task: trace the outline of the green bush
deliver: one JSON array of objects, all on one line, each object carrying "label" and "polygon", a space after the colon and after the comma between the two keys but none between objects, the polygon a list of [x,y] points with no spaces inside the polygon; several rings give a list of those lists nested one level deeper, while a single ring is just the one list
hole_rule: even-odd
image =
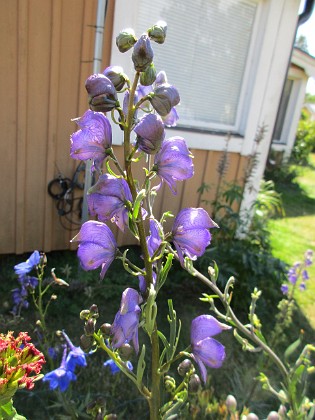
[{"label": "green bush", "polygon": [[308,118],[302,112],[302,117],[299,123],[296,138],[295,144],[293,148],[291,157],[293,161],[298,164],[307,164],[308,162],[309,154],[315,151],[315,121],[312,121]]}]

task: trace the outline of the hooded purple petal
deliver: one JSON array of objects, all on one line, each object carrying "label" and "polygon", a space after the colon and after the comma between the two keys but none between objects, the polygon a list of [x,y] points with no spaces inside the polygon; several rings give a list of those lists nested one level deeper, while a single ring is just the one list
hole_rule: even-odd
[{"label": "hooded purple petal", "polygon": [[142,301],[140,294],[135,290],[131,288],[127,288],[123,293],[121,302],[120,309],[117,313],[113,322],[111,331],[113,336],[112,339],[112,344],[114,348],[120,348],[123,344],[132,340],[136,352],[138,353],[139,349],[138,337],[139,319],[141,310],[139,305]]},{"label": "hooded purple petal", "polygon": [[154,54],[152,49],[150,40],[147,34],[143,34],[138,40],[134,46],[132,56],[132,60],[134,64],[134,67],[136,71],[141,72],[145,71],[148,66],[152,63]]},{"label": "hooded purple petal", "polygon": [[212,337],[222,332],[222,331],[230,329],[231,327],[224,324],[220,323],[217,319],[210,315],[202,315],[197,317],[192,321],[191,326],[191,343],[195,344],[204,339],[210,337]]},{"label": "hooded purple petal", "polygon": [[110,123],[104,114],[88,110],[77,122],[77,123],[81,129],[72,134],[70,138],[71,145],[70,154],[72,158],[85,161],[85,160],[92,159],[98,168],[106,157],[106,149],[110,148],[112,144],[112,131]]},{"label": "hooded purple petal", "polygon": [[83,269],[88,270],[92,270],[102,266],[101,278],[103,278],[109,266],[115,258],[117,248],[117,244],[114,236],[108,226],[103,223],[95,221],[88,221],[82,225],[79,233],[73,238],[71,242],[78,241],[79,243],[78,252],[78,256]]},{"label": "hooded purple petal", "polygon": [[192,177],[194,173],[194,168],[191,155],[183,138],[179,137],[173,137],[163,142],[160,150],[156,155],[154,161],[155,166],[154,168],[159,176],[168,184],[173,194],[176,194],[176,181],[182,181]]},{"label": "hooded purple petal", "polygon": [[164,125],[161,119],[157,115],[153,114],[148,114],[143,117],[135,127],[134,130],[137,135],[137,144],[140,150],[141,150],[148,154],[154,154],[158,152],[165,137]]},{"label": "hooded purple petal", "polygon": [[85,86],[89,96],[89,101],[90,109],[94,111],[101,112],[107,112],[112,110],[119,104],[115,87],[111,80],[103,74],[100,73],[91,75],[85,82]]},{"label": "hooded purple petal", "polygon": [[147,244],[149,253],[152,258],[153,254],[157,251],[161,244],[162,243],[161,234],[163,231],[162,227],[159,222],[154,219],[150,219],[150,234],[147,238]]},{"label": "hooded purple petal", "polygon": [[179,104],[180,100],[179,94],[177,90],[174,86],[167,83],[163,83],[165,84],[160,84],[155,87],[154,92],[151,97],[150,100],[153,107],[158,113],[159,115],[163,116],[167,116],[171,112],[172,108]]},{"label": "hooded purple petal", "polygon": [[183,255],[186,254],[189,258],[194,259],[198,256],[203,255],[207,246],[210,244],[211,236],[208,229],[219,226],[212,220],[204,209],[200,208],[186,208],[181,210],[175,219],[172,231],[174,244],[178,252],[181,264],[184,264]]},{"label": "hooded purple petal", "polygon": [[97,215],[100,221],[105,221],[112,220],[123,232],[126,225],[128,227],[128,210],[125,204],[129,201],[132,201],[132,196],[128,184],[124,179],[115,177],[109,174],[105,174],[100,176],[96,184],[89,189],[87,197],[88,206],[90,214],[93,216]]},{"label": "hooded purple petal", "polygon": [[205,365],[214,368],[220,368],[225,358],[225,349],[223,345],[211,337],[218,334],[224,330],[230,329],[231,327],[221,323],[210,315],[201,315],[194,319],[191,324],[191,343],[193,356],[198,364],[200,369],[203,381],[206,382],[206,370]]},{"label": "hooded purple petal", "polygon": [[175,127],[177,124],[178,119],[179,121],[179,117],[175,107],[173,107],[169,113],[165,116],[163,116],[161,117],[166,127]]}]

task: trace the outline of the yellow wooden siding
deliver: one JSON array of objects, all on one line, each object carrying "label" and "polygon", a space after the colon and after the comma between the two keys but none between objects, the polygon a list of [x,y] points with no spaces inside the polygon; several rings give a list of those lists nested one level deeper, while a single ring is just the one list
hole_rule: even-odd
[{"label": "yellow wooden siding", "polygon": [[[1,62],[0,97],[1,111],[0,172],[2,199],[0,210],[0,254],[30,252],[35,249],[46,251],[68,249],[76,230],[66,230],[61,226],[54,201],[47,193],[47,184],[60,174],[71,179],[78,163],[69,157],[69,135],[78,128],[71,119],[82,115],[87,108],[87,96],[83,84],[92,71],[97,0],[1,0],[0,5],[0,16]],[[164,184],[155,204],[155,210],[159,216],[168,209],[175,214],[183,207],[202,205],[200,195],[197,190],[203,182],[212,185],[211,191],[201,198],[212,200],[218,178],[217,167],[222,152],[193,150],[196,176],[184,183],[178,183],[178,191],[175,197]],[[108,2],[103,51],[103,69],[109,63],[114,9],[114,0]],[[246,159],[235,153],[229,153],[230,164],[225,179],[230,180],[242,179]],[[119,244],[135,243],[129,233],[125,235],[114,228]],[[122,158],[122,147],[115,146],[115,152]],[[140,167],[135,176],[142,176]],[[81,190],[76,195],[83,195]]]}]

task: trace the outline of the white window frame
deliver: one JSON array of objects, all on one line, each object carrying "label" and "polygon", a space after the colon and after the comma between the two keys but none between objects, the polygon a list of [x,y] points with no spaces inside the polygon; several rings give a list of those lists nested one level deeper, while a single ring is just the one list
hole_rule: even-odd
[{"label": "white window frame", "polygon": [[[178,129],[198,130],[210,133],[214,131],[218,133],[225,133],[229,132],[244,135],[249,109],[250,97],[257,68],[257,58],[259,55],[259,47],[263,37],[262,6],[260,0],[245,0],[248,4],[257,3],[257,8],[252,29],[252,33],[250,41],[248,54],[245,66],[237,109],[235,121],[233,125],[213,123],[203,123],[202,127],[199,123],[195,125],[179,121],[178,124]],[[131,55],[130,51],[123,54],[118,51],[115,42],[116,35],[123,29],[129,27],[134,28],[136,25],[137,14],[139,6],[139,0],[133,0],[131,9],[126,13],[126,0],[116,0],[115,5],[111,60],[111,65],[121,65],[127,74],[131,74],[135,71],[132,66]]]}]

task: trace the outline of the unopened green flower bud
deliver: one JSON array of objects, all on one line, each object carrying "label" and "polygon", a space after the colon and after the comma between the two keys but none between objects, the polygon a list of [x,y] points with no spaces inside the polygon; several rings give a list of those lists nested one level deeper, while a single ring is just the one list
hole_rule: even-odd
[{"label": "unopened green flower bud", "polygon": [[130,360],[130,356],[132,355],[133,351],[133,347],[127,343],[124,343],[119,349],[119,354],[121,358],[123,361],[127,361]]},{"label": "unopened green flower bud", "polygon": [[101,325],[100,330],[105,337],[109,337],[111,333],[111,326],[112,328],[111,324],[107,323],[105,323]]},{"label": "unopened green flower bud", "polygon": [[154,54],[153,55],[153,51],[149,37],[145,34],[143,34],[138,40],[134,46],[134,47],[132,55],[132,60],[134,64],[134,67],[136,71],[141,72],[145,71],[148,66],[152,63]]},{"label": "unopened green flower bud", "polygon": [[276,411],[272,411],[268,414],[267,419],[268,420],[279,420],[280,418],[279,414]]},{"label": "unopened green flower bud", "polygon": [[167,26],[166,22],[162,21],[159,21],[149,29],[148,32],[149,37],[154,41],[160,44],[163,44],[166,38]]},{"label": "unopened green flower bud", "polygon": [[84,328],[85,334],[88,336],[93,336],[93,335],[95,331],[95,320],[92,318],[86,321]]},{"label": "unopened green flower bud", "polygon": [[278,413],[281,419],[282,417],[285,418],[287,411],[286,407],[284,405],[280,405],[278,412]]},{"label": "unopened green flower bud", "polygon": [[104,75],[109,79],[110,79],[114,86],[117,91],[121,91],[123,88],[125,84],[128,79],[127,75],[123,72],[123,68],[119,66],[108,66],[103,72]]},{"label": "unopened green flower bud", "polygon": [[146,69],[145,71],[140,74],[140,84],[144,86],[149,86],[153,84],[155,82],[156,78],[156,71],[155,67],[153,63],[151,63]]},{"label": "unopened green flower bud", "polygon": [[89,310],[93,318],[98,318],[99,314],[98,310],[98,306],[95,304],[93,304],[90,308]]},{"label": "unopened green flower bud", "polygon": [[185,376],[186,374],[187,373],[193,369],[193,365],[191,361],[192,360],[186,359],[179,364],[177,370],[180,376]]},{"label": "unopened green flower bud", "polygon": [[93,344],[94,340],[92,336],[88,336],[84,334],[80,338],[80,345],[81,349],[85,352],[88,352],[91,348]]},{"label": "unopened green flower bud", "polygon": [[200,388],[201,384],[201,381],[198,375],[196,374],[192,374],[189,379],[188,386],[188,391],[191,393],[197,393]]},{"label": "unopened green flower bud", "polygon": [[175,379],[170,376],[166,375],[165,378],[164,383],[166,391],[172,393],[176,388],[176,383]]},{"label": "unopened green flower bud", "polygon": [[80,318],[81,320],[85,320],[89,319],[90,313],[90,311],[88,310],[82,310],[80,313]]},{"label": "unopened green flower bud", "polygon": [[230,413],[235,413],[237,407],[237,403],[236,398],[232,395],[228,395],[225,402],[227,408]]},{"label": "unopened green flower bud", "polygon": [[120,52],[124,53],[125,52],[129,50],[137,41],[133,29],[129,28],[128,28],[121,31],[116,38],[116,44]]}]

